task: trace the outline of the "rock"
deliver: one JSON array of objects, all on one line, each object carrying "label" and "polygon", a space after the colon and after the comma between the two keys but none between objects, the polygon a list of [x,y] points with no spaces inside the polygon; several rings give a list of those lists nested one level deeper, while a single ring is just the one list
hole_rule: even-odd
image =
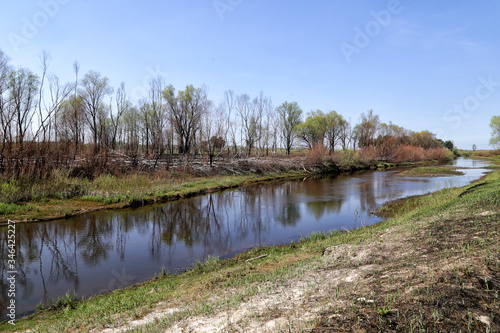
[{"label": "rock", "polygon": [[477,316],[476,319],[481,322],[485,324],[489,327],[491,326],[491,318],[490,318],[487,316]]}]

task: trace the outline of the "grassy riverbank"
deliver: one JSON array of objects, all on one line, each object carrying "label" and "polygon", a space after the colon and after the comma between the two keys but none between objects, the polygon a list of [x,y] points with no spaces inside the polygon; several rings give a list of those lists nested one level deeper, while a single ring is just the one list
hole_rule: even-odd
[{"label": "grassy riverbank", "polygon": [[[15,202],[0,203],[0,223],[10,219],[17,221],[40,221],[73,216],[86,212],[104,209],[117,209],[175,200],[218,191],[259,182],[298,178],[311,175],[303,171],[292,170],[292,171],[259,174],[253,173],[248,173],[241,175],[217,175],[210,177],[195,177],[186,175],[164,174],[134,174],[117,177],[109,175],[100,176],[91,181],[85,179],[64,177],[60,181],[62,185],[50,184],[50,194],[44,191],[44,184],[39,184],[38,188],[32,190],[36,195],[24,200],[10,200]],[[18,191],[15,184],[11,185],[11,191],[13,197]],[[4,191],[4,196],[10,195]]]},{"label": "grassy riverbank", "polygon": [[415,197],[387,206],[384,211],[394,216],[384,222],[352,231],[310,235],[297,243],[255,249],[223,261],[212,258],[183,274],[170,276],[159,274],[155,280],[77,302],[71,299],[55,301],[54,309],[47,309],[17,322],[15,326],[1,324],[0,329],[9,332],[30,330],[34,332],[113,332],[131,330],[142,332],[189,331],[220,331],[271,332],[307,330],[311,332],[376,331],[496,331],[500,330],[500,212],[500,172],[496,170],[474,184],[461,188],[446,189],[429,195]]},{"label": "grassy riverbank", "polygon": [[198,175],[188,172],[154,171],[117,175],[104,174],[91,179],[73,176],[69,170],[59,170],[46,180],[34,182],[22,178],[18,179],[0,180],[0,225],[9,219],[20,222],[43,221],[74,216],[87,212],[105,209],[119,209],[175,200],[265,181],[300,178],[323,173],[331,174],[372,169],[385,169],[397,166],[413,166],[439,162],[435,161],[409,162],[396,164],[365,159],[356,152],[344,152],[334,156],[339,160],[333,161],[331,157],[309,157],[242,159],[228,163],[223,167],[215,168],[207,175]]},{"label": "grassy riverbank", "polygon": [[444,176],[463,175],[463,172],[457,171],[453,168],[446,166],[424,166],[418,167],[413,168],[397,173],[397,175],[405,176],[418,177],[439,177]]}]

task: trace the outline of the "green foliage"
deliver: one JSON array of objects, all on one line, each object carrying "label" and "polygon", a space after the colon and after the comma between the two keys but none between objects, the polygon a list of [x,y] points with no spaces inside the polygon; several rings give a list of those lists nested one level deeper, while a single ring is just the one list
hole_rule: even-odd
[{"label": "green foliage", "polygon": [[339,114],[335,111],[332,111],[325,115],[325,121],[326,125],[325,136],[328,142],[330,151],[334,151],[337,144],[340,140],[342,133],[342,129],[347,125],[347,121]]},{"label": "green foliage", "polygon": [[359,147],[366,147],[372,145],[374,145],[375,141],[376,134],[380,123],[380,117],[374,114],[373,110],[369,110],[366,114],[362,113],[360,118],[361,122],[356,127],[357,136],[358,142]]},{"label": "green foliage", "polygon": [[294,138],[296,134],[296,130],[299,125],[301,121],[302,110],[296,102],[290,102],[285,101],[282,105],[276,108],[276,112],[278,113],[280,120],[280,124],[281,134],[283,138],[287,155],[289,155],[291,147],[293,143]]},{"label": "green foliage", "polygon": [[3,203],[14,203],[18,202],[21,198],[22,196],[22,192],[20,187],[15,179],[6,182],[2,182],[0,185],[0,201]]},{"label": "green foliage", "polygon": [[490,142],[489,140],[490,145],[491,145],[497,149],[500,149],[500,116],[493,116],[491,119],[490,124],[491,130],[492,130],[491,135]]},{"label": "green foliage", "polygon": [[445,141],[443,144],[444,147],[451,151],[455,150],[454,149],[454,143],[452,141],[448,140],[449,141]]},{"label": "green foliage", "polygon": [[339,163],[338,161],[338,166],[341,168],[346,170],[354,168],[360,166],[361,162],[359,151],[355,150],[347,150],[345,151],[339,152],[341,157]]},{"label": "green foliage", "polygon": [[325,137],[326,128],[327,124],[326,119],[324,113],[320,110],[309,112],[308,116],[304,122],[297,126],[297,132],[299,137],[306,143],[307,143],[310,149],[317,145],[322,145]]},{"label": "green foliage", "polygon": [[382,307],[380,307],[377,309],[377,313],[381,316],[387,316],[391,311],[391,309]]},{"label": "green foliage", "polygon": [[35,182],[33,180],[21,177],[17,178],[12,178],[8,180],[0,180],[0,202],[5,203],[15,203],[31,201],[42,201],[49,198],[64,199],[68,199],[82,194],[83,188],[86,185],[87,181],[82,179],[70,179],[66,170],[59,170],[51,174],[49,178]]}]

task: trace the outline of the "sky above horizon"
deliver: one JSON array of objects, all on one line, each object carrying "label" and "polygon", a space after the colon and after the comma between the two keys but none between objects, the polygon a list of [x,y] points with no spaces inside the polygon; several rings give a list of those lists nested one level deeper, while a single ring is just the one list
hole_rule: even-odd
[{"label": "sky above horizon", "polygon": [[479,149],[489,149],[490,128],[489,123],[492,116],[500,114],[500,70],[498,66],[500,51],[500,19],[500,2],[489,0],[478,2],[459,0],[451,2],[402,0],[378,1],[338,1],[190,0],[106,1],[84,0],[27,0],[2,3],[0,47],[11,59],[11,64],[17,67],[27,67],[37,74],[41,73],[39,56],[42,50],[49,52],[52,58],[49,69],[64,82],[74,81],[73,62],[79,61],[81,76],[92,69],[109,78],[115,90],[124,81],[130,98],[136,101],[145,95],[149,79],[158,75],[163,76],[165,82],[182,91],[187,84],[208,86],[210,99],[217,103],[221,101],[225,90],[232,89],[237,94],[256,96],[262,91],[277,106],[286,101],[296,101],[305,112],[318,109],[326,112],[334,110],[356,124],[361,113],[373,109],[382,122],[390,122],[414,131],[428,130],[445,140],[451,140],[461,149],[471,149],[474,143]]}]

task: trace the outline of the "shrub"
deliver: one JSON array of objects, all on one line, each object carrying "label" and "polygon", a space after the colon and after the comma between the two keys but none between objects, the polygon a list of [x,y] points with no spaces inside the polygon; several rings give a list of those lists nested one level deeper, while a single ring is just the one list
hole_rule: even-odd
[{"label": "shrub", "polygon": [[482,150],[480,151],[474,151],[472,155],[476,157],[496,157],[500,155],[500,150]]},{"label": "shrub", "polygon": [[355,150],[346,150],[344,151],[340,151],[336,152],[332,158],[332,161],[340,167],[341,169],[346,170],[353,169],[359,167],[363,164],[363,162],[360,157],[360,152]]},{"label": "shrub", "polygon": [[454,156],[453,152],[443,148],[436,148],[426,149],[410,145],[403,145],[396,148],[392,154],[390,158],[391,161],[396,163],[409,162],[413,162],[430,160],[434,160],[442,162],[446,162],[452,160]]},{"label": "shrub", "polygon": [[425,159],[425,151],[423,148],[409,145],[403,145],[396,148],[392,154],[390,158],[391,161],[396,163],[421,161]]},{"label": "shrub", "polygon": [[359,152],[359,157],[361,162],[365,164],[368,164],[372,162],[377,159],[378,154],[378,150],[376,149],[372,146],[362,148]]},{"label": "shrub", "polygon": [[311,149],[309,150],[306,156],[305,165],[308,167],[318,167],[322,166],[324,161],[325,157],[329,155],[328,150],[322,145],[316,145]]},{"label": "shrub", "polygon": [[442,162],[447,162],[452,160],[454,156],[453,152],[443,148],[432,148],[434,149],[430,149],[426,150],[426,160],[436,160]]},{"label": "shrub", "polygon": [[15,179],[6,182],[2,182],[0,185],[0,201],[6,203],[13,203],[17,202],[21,199],[22,195],[20,186],[19,186],[17,181]]}]

